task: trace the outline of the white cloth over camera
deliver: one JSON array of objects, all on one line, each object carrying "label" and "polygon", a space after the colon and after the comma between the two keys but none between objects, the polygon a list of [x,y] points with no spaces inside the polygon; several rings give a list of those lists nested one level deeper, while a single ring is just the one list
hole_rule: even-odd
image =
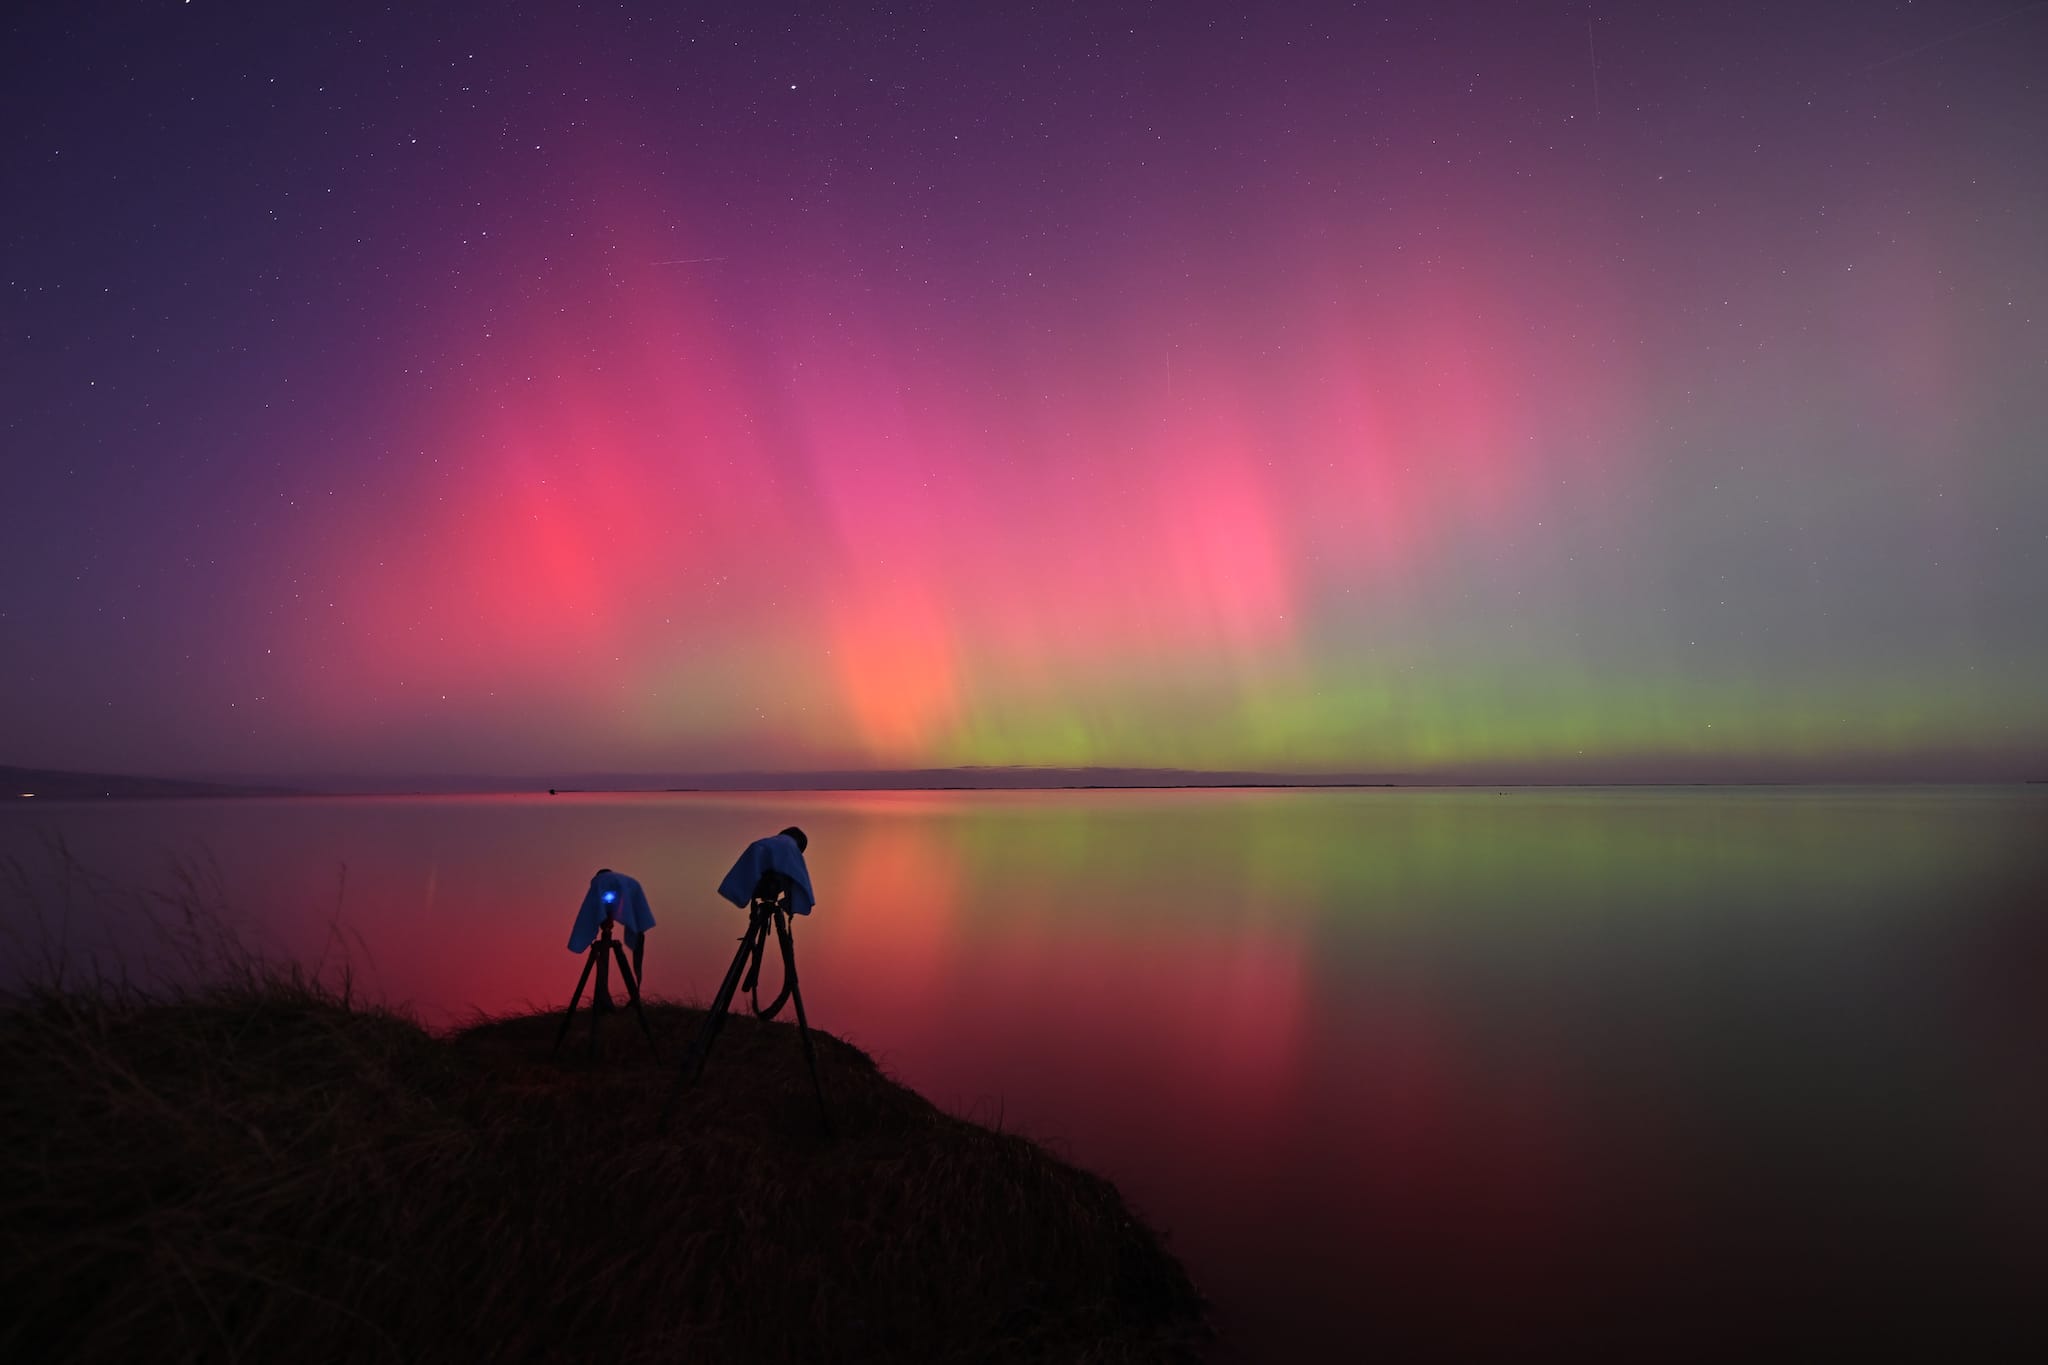
[{"label": "white cloth over camera", "polygon": [[719,885],[718,894],[737,906],[746,907],[762,877],[770,872],[780,873],[792,882],[790,913],[809,914],[816,903],[803,853],[793,838],[784,833],[753,841],[743,853]]},{"label": "white cloth over camera", "polygon": [[[607,913],[626,931],[628,945],[656,923],[640,883],[632,877],[604,869],[594,876],[579,909],[567,946],[570,952],[584,952],[596,936]],[[607,891],[613,898],[608,904],[604,898]]]}]

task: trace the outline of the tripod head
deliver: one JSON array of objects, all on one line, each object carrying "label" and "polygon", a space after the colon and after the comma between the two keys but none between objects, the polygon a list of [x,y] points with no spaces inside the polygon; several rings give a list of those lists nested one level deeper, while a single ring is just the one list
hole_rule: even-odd
[{"label": "tripod head", "polygon": [[795,902],[796,882],[784,874],[772,870],[764,873],[757,882],[749,898],[749,914],[758,915],[768,913],[792,913]]}]

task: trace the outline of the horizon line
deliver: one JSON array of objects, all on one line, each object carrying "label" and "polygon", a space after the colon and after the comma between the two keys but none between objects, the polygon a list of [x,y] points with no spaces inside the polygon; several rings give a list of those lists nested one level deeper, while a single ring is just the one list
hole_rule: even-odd
[{"label": "horizon line", "polygon": [[1760,773],[1629,775],[1498,773],[1300,773],[1204,769],[984,765],[907,769],[828,769],[782,772],[654,773],[583,772],[555,776],[480,774],[351,775],[347,774],[162,776],[0,765],[0,778],[14,799],[105,799],[188,796],[498,795],[518,793],[569,795],[804,793],[912,791],[1314,790],[1819,787],[1828,786],[2048,786],[2048,777],[1949,773],[1845,772],[1788,775]]}]

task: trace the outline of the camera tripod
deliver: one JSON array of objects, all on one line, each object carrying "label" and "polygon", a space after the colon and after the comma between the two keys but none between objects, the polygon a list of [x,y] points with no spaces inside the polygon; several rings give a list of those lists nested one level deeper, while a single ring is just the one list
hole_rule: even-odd
[{"label": "camera tripod", "polygon": [[595,1055],[599,1022],[602,1015],[610,1010],[609,977],[613,959],[626,986],[630,1002],[651,1050],[659,1057],[642,1004],[638,983],[622,945],[612,936],[616,920],[608,912],[600,926],[598,937],[592,941],[586,953],[586,960],[553,1046],[558,1050],[569,1032],[577,1006],[595,967],[598,981],[591,997],[589,1051]]},{"label": "camera tripod", "polygon": [[[761,879],[750,900],[748,926],[702,1024],[690,1044],[662,1112],[657,1131],[665,1133],[675,1104],[682,1091],[697,1082],[730,1007],[734,993],[743,983],[750,996],[753,1012],[759,1018],[772,1021],[787,1000],[794,1000],[801,1046],[818,1105],[822,1130],[830,1136],[832,1127],[815,1064],[815,1057],[800,989],[789,918],[789,882],[779,874],[771,873]],[[765,1009],[759,1001],[758,984],[768,931],[772,924],[780,949],[785,973],[781,991]]]}]

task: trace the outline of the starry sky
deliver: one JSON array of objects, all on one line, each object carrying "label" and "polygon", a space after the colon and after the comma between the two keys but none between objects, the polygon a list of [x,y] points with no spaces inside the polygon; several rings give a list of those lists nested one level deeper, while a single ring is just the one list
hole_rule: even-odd
[{"label": "starry sky", "polygon": [[2048,775],[2048,4],[1986,3],[818,5],[233,5],[200,1],[18,7],[0,44],[0,763],[170,774],[679,773],[1025,765],[1573,778]]}]

